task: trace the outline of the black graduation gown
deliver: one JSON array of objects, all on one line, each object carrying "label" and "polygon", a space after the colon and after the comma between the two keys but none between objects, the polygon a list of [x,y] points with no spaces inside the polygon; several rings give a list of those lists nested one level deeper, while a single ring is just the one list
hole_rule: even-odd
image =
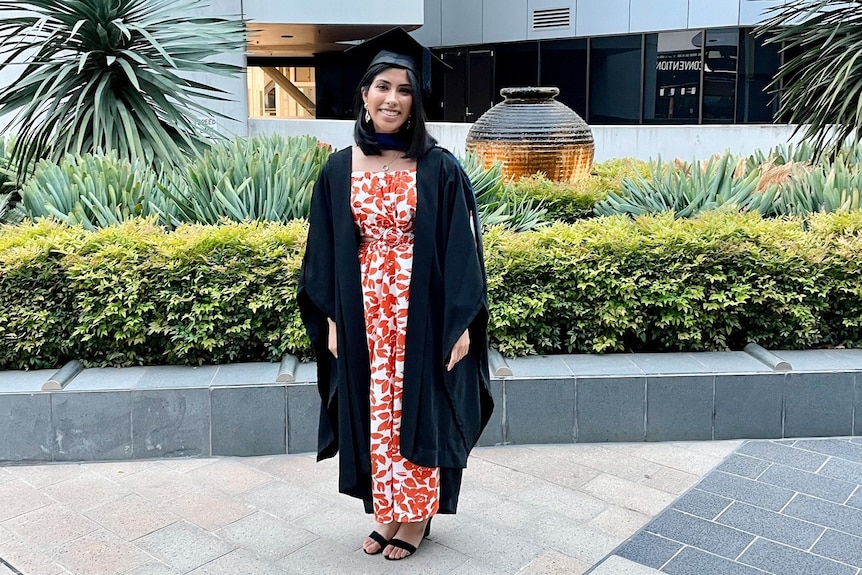
[{"label": "black graduation gown", "polygon": [[[440,513],[455,513],[462,470],[493,410],[487,358],[487,292],[479,223],[469,180],[452,154],[435,146],[417,160],[417,206],[415,214],[414,247],[405,351],[401,438],[401,455],[417,465],[441,468]],[[348,148],[333,154],[321,171],[312,196],[307,245],[298,290],[298,305],[317,357],[318,387],[321,399],[318,440],[318,461],[339,454],[339,491],[364,500],[369,511],[371,496],[369,387],[370,375],[358,254],[359,240],[350,205],[352,150]],[[445,371],[448,355],[461,333],[470,328],[470,352],[450,371]],[[338,359],[333,358],[327,346],[327,316],[337,324]]]}]

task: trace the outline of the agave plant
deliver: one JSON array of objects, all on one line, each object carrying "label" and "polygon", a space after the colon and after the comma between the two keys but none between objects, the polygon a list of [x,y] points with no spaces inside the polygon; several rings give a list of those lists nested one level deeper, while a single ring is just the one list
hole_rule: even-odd
[{"label": "agave plant", "polygon": [[277,135],[236,138],[233,142],[215,145],[174,173],[164,190],[177,207],[177,215],[182,221],[215,224],[224,219],[239,221],[251,220],[286,221],[297,218],[307,218],[313,187],[321,167],[329,156],[330,148],[311,136],[299,136],[287,138]]},{"label": "agave plant", "polygon": [[156,183],[156,174],[147,164],[138,160],[129,161],[112,152],[107,154],[86,154],[81,156],[67,155],[58,165],[44,160],[38,163],[34,172],[21,191],[22,200],[17,210],[24,216],[33,219],[52,217],[73,225],[80,225],[90,230],[116,224],[139,217],[159,216],[172,222],[174,208],[162,195]]},{"label": "agave plant", "polygon": [[816,156],[836,154],[845,143],[859,143],[862,139],[862,60],[862,0],[796,0],[774,8],[770,17],[761,24],[757,33],[768,37],[766,42],[783,45],[785,51],[799,50],[799,54],[786,60],[776,73],[770,88],[780,93],[779,114],[797,126],[795,131],[800,132],[811,142]]},{"label": "agave plant", "polygon": [[223,53],[242,53],[246,44],[242,20],[183,15],[203,4],[197,0],[0,0],[0,70],[26,64],[19,78],[0,92],[0,113],[16,113],[13,125],[19,132],[12,157],[21,175],[41,157],[57,163],[66,153],[82,153],[100,149],[116,150],[120,157],[173,164],[186,152],[207,144],[196,116],[219,115],[208,106],[207,99],[226,99],[223,91],[190,78],[189,73],[232,75],[241,68],[212,60]]},{"label": "agave plant", "polygon": [[607,198],[598,204],[595,209],[596,215],[628,214],[633,215],[668,212],[679,218],[690,217],[702,211],[721,208],[726,209],[745,209],[757,187],[760,173],[753,171],[742,178],[735,178],[738,162],[731,154],[726,153],[701,163],[663,163],[660,159],[654,164],[649,179],[637,174],[635,178],[625,178],[622,183],[623,190],[619,192],[610,192]]},{"label": "agave plant", "polygon": [[485,168],[482,160],[476,153],[469,151],[459,160],[471,183],[475,196],[481,224],[485,227],[499,225],[517,232],[526,231],[545,225],[546,210],[531,199],[524,197],[518,197],[510,183],[505,181],[502,172],[502,164],[498,161],[493,163],[489,168]]}]

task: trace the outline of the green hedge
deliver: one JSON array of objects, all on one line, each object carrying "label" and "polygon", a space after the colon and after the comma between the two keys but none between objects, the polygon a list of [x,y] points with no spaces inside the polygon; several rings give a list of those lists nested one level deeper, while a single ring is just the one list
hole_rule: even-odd
[{"label": "green hedge", "polygon": [[[819,214],[807,220],[764,219],[755,214],[708,213],[690,220],[674,220],[669,216],[599,218],[518,234],[495,228],[485,234],[490,297],[492,344],[506,354],[631,350],[733,350],[752,340],[773,349],[862,344],[861,214]],[[185,225],[170,233],[151,221],[139,220],[93,232],[49,222],[0,227],[0,369],[50,367],[77,356],[89,365],[190,364],[279,359],[286,351],[308,358],[310,350],[293,300],[306,230],[304,222],[261,224]]]}]

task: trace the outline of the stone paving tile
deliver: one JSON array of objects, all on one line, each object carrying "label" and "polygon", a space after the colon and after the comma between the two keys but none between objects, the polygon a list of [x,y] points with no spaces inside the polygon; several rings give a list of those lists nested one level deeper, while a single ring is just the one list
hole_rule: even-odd
[{"label": "stone paving tile", "polygon": [[16,477],[29,485],[38,489],[77,477],[87,473],[80,465],[74,464],[63,463],[59,464],[54,464],[8,467],[8,472],[11,477]]},{"label": "stone paving tile", "polygon": [[51,499],[39,491],[21,481],[18,479],[0,484],[0,500],[3,504],[0,508],[0,522],[37,509],[53,503]]},{"label": "stone paving tile", "polygon": [[658,569],[665,564],[683,548],[683,544],[642,530],[616,550],[615,554],[628,559],[653,568]]},{"label": "stone paving tile", "polygon": [[524,568],[518,572],[521,575],[581,575],[589,569],[590,565],[567,555],[552,550],[544,553]]},{"label": "stone paving tile", "polygon": [[738,454],[733,454],[720,464],[716,469],[727,473],[744,477],[751,479],[755,479],[768,468],[772,465],[771,462],[766,461],[756,458]]},{"label": "stone paving tile", "polygon": [[782,575],[857,575],[857,568],[808,553],[770,541],[758,539],[740,556],[739,561],[765,571]]},{"label": "stone paving tile", "polygon": [[131,541],[181,520],[179,516],[165,510],[163,506],[146,499],[134,492],[124,497],[83,512],[86,517],[122,538]]},{"label": "stone paving tile", "polygon": [[588,563],[595,563],[608,554],[622,542],[623,538],[612,536],[592,528],[588,525],[583,525],[559,514],[542,513],[539,517],[534,517],[530,524],[523,524],[513,531],[514,534],[536,546],[550,548]]},{"label": "stone paving tile", "polygon": [[60,546],[56,554],[56,561],[70,572],[79,575],[113,575],[124,572],[148,562],[151,558],[148,554],[132,544],[122,540],[111,533],[101,529],[92,532],[80,538],[67,542]]},{"label": "stone paving tile", "polygon": [[[468,464],[468,469],[463,476],[463,485],[490,490],[500,494],[510,495],[528,486],[535,480],[534,476],[518,470],[511,469],[502,465],[479,458],[471,458]],[[600,472],[585,468],[588,473],[590,479]],[[552,482],[561,484],[558,480]]]},{"label": "stone paving tile", "polygon": [[78,513],[63,505],[54,503],[8,520],[2,524],[17,536],[43,549],[54,547],[83,536],[100,528],[98,524],[80,516]]},{"label": "stone paving tile", "polygon": [[449,573],[449,575],[500,575],[505,572],[487,565],[482,563],[474,559],[469,559]]},{"label": "stone paving tile", "polygon": [[616,537],[627,538],[636,532],[650,521],[650,516],[616,506],[610,506],[586,524],[602,531]]},{"label": "stone paving tile", "polygon": [[781,464],[806,471],[815,472],[829,459],[826,455],[805,450],[773,441],[752,441],[740,446],[738,453]]},{"label": "stone paving tile", "polygon": [[0,544],[1,544],[9,540],[13,537],[13,533],[1,525],[0,526]]},{"label": "stone paving tile", "polygon": [[765,572],[694,548],[686,547],[663,568],[661,572],[673,575],[764,575]]},{"label": "stone paving tile", "polygon": [[818,474],[843,480],[855,483],[862,486],[862,463],[853,462],[838,458],[830,458],[821,468],[818,472]]},{"label": "stone paving tile", "polygon": [[603,474],[584,485],[582,489],[593,496],[614,505],[634,510],[651,516],[658,513],[672,503],[675,497],[665,492],[607,474]]},{"label": "stone paving tile", "polygon": [[701,476],[681,471],[668,467],[662,467],[648,478],[644,478],[640,483],[647,486],[675,495],[680,495],[694,485],[700,480]]},{"label": "stone paving tile", "polygon": [[849,533],[862,533],[862,509],[857,509],[829,502],[804,495],[798,495],[782,510],[784,514],[814,523]]},{"label": "stone paving tile", "polygon": [[720,440],[718,441],[673,442],[672,445],[691,451],[704,454],[722,460],[734,453],[744,442],[743,440]]},{"label": "stone paving tile", "polygon": [[265,473],[243,463],[238,458],[226,458],[216,460],[209,464],[192,470],[185,473],[188,477],[198,482],[228,494],[235,495],[261,486],[274,480],[272,475]]},{"label": "stone paving tile", "polygon": [[103,462],[82,462],[76,465],[80,469],[98,474],[112,481],[120,481],[132,475],[160,465],[160,462],[155,460],[131,460],[127,461]]},{"label": "stone paving tile", "polygon": [[[330,539],[320,538],[293,552],[276,564],[288,573],[299,575],[307,575],[311,573],[323,573],[337,575],[352,575],[362,573],[383,573],[390,568],[388,564],[380,555],[374,556],[365,555],[362,551]],[[413,559],[421,559],[419,555]]]},{"label": "stone paving tile", "polygon": [[[235,522],[215,532],[219,537],[233,542],[238,546],[252,551],[261,557],[272,561],[276,561],[315,540],[319,536],[297,525],[289,523],[266,513],[258,512]],[[327,519],[327,509],[316,516],[319,521],[314,525],[325,525],[330,523]],[[350,534],[355,536],[356,532]]]},{"label": "stone paving tile", "polygon": [[706,476],[698,485],[699,489],[719,495],[775,511],[779,511],[790,501],[794,494],[791,490],[766,484],[717,471]]},{"label": "stone paving tile", "polygon": [[210,562],[232,551],[236,548],[235,544],[226,541],[194,525],[184,522],[178,522],[133,541],[135,545],[160,561],[184,573]]},{"label": "stone paving tile", "polygon": [[684,472],[701,475],[710,471],[721,462],[721,458],[701,453],[672,444],[666,444],[658,443],[654,448],[642,449],[639,456],[644,459],[660,465],[673,468]]},{"label": "stone paving tile", "polygon": [[642,459],[636,454],[640,452],[627,453],[618,446],[611,444],[601,446],[595,445],[586,445],[574,452],[570,449],[566,455],[578,464],[624,479],[636,482],[651,476],[661,469],[660,465]]},{"label": "stone paving tile", "polygon": [[251,505],[236,500],[228,495],[207,487],[203,487],[198,490],[188,493],[168,502],[173,513],[189,522],[210,531],[223,527],[253,513],[254,509]]},{"label": "stone paving tile", "polygon": [[236,499],[257,509],[262,510],[286,520],[291,521],[314,511],[325,507],[334,501],[334,492],[331,500],[315,494],[308,490],[296,487],[290,484],[282,482],[273,482],[251,491],[239,495]]},{"label": "stone paving tile", "polygon": [[198,487],[197,483],[192,479],[160,462],[160,465],[155,466],[121,479],[118,483],[129,490],[140,495],[145,498],[157,503],[178,498],[182,495],[195,491]]},{"label": "stone paving tile", "polygon": [[122,574],[123,575],[181,575],[181,572],[171,568],[163,563],[155,560],[152,560]]},{"label": "stone paving tile", "polygon": [[528,564],[540,555],[543,551],[543,547],[537,543],[512,534],[506,531],[478,523],[466,523],[459,527],[435,537],[437,543],[493,567],[507,571],[514,565],[519,566]]},{"label": "stone paving tile", "polygon": [[288,573],[281,567],[276,565],[245,550],[237,549],[210,562],[190,572],[190,575],[235,575],[239,574],[248,575],[284,575]]},{"label": "stone paving tile", "polygon": [[120,498],[130,493],[125,487],[109,480],[98,474],[89,471],[70,479],[44,487],[42,492],[59,502],[78,511],[89,509]]},{"label": "stone paving tile", "polygon": [[[556,511],[577,521],[588,521],[603,511],[608,506],[603,500],[596,496],[597,489],[591,489],[590,486],[594,480],[581,487],[584,492],[567,489],[555,484],[535,479],[530,485],[513,494],[512,499],[552,512]],[[604,492],[599,495],[606,495]]]},{"label": "stone paving tile", "polygon": [[802,549],[809,549],[825,531],[823,527],[802,521],[770,511],[738,502],[735,502],[717,518],[715,522],[795,547]]},{"label": "stone paving tile", "polygon": [[714,519],[725,509],[731,504],[733,500],[704,491],[695,488],[685,494],[673,504],[673,508],[691,515],[710,520]]},{"label": "stone paving tile", "polygon": [[793,447],[803,450],[834,456],[856,462],[862,461],[862,446],[843,439],[823,439],[801,440],[796,443]]},{"label": "stone paving tile", "polygon": [[26,575],[49,575],[68,574],[54,559],[35,547],[29,542],[14,536],[11,540],[4,542],[0,550],[0,557]]},{"label": "stone paving tile", "polygon": [[645,528],[648,532],[704,550],[731,559],[737,557],[755,539],[754,535],[685,514],[674,510],[670,510],[660,516]]},{"label": "stone paving tile", "polygon": [[812,552],[837,561],[855,566],[862,569],[862,537],[858,537],[828,529],[812,549]]},{"label": "stone paving tile", "polygon": [[660,572],[653,569],[619,556],[614,555],[610,557],[605,561],[594,569],[588,572],[592,575],[660,575]]},{"label": "stone paving tile", "polygon": [[847,500],[846,504],[852,507],[862,509],[862,489],[857,489],[857,491]]},{"label": "stone paving tile", "polygon": [[799,470],[781,465],[775,464],[758,477],[758,481],[782,487],[831,501],[841,503],[845,502],[856,489],[856,484]]}]

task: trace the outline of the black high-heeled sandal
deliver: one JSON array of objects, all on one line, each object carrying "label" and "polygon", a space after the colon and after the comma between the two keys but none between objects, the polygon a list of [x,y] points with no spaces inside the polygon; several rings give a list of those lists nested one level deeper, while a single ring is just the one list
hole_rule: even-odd
[{"label": "black high-heeled sandal", "polygon": [[[400,549],[408,551],[409,555],[397,559],[384,555],[384,558],[388,560],[392,560],[396,561],[408,558],[414,555],[418,547],[400,539],[394,538],[389,541],[388,544]],[[423,539],[428,537],[430,534],[430,526],[432,517],[427,522],[423,536]]]},{"label": "black high-heeled sandal", "polygon": [[390,541],[386,539],[380,533],[375,530],[371,532],[368,536],[380,546],[378,550],[374,552],[368,552],[363,549],[364,552],[368,555],[374,555],[382,553],[385,547],[390,544]]}]

